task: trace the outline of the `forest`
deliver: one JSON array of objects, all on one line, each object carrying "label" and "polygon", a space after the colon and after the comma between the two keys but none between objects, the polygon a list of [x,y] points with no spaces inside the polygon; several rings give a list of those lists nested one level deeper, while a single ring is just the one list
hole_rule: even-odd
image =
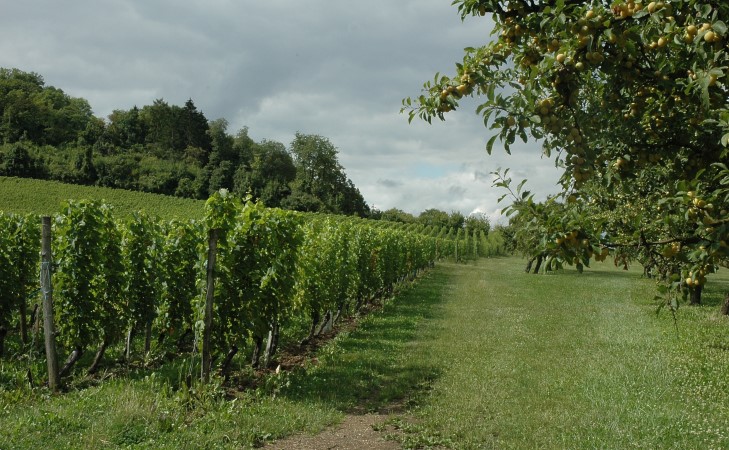
[{"label": "forest", "polygon": [[247,195],[269,206],[301,211],[333,213],[366,217],[372,214],[361,193],[345,173],[337,158],[337,148],[324,136],[297,133],[288,149],[283,143],[270,140],[254,141],[245,127],[232,134],[225,118],[209,120],[190,98],[183,106],[172,105],[161,99],[155,99],[151,105],[115,110],[106,118],[95,117],[87,100],[70,96],[58,88],[46,85],[41,75],[16,69],[0,68],[0,175],[61,181],[68,183],[109,187],[199,199],[205,199],[223,187],[243,197]]}]

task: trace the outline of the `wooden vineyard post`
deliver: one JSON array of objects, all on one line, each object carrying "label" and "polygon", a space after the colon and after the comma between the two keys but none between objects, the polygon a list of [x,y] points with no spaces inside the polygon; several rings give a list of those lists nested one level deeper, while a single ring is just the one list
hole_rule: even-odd
[{"label": "wooden vineyard post", "polygon": [[215,283],[214,274],[217,250],[218,230],[212,228],[209,232],[208,241],[209,244],[207,262],[207,285],[202,348],[202,361],[201,378],[204,383],[209,382],[211,366],[211,352],[210,345],[212,330],[212,322],[214,295],[214,287]]},{"label": "wooden vineyard post", "polygon": [[54,318],[52,293],[51,270],[52,261],[51,246],[51,218],[45,215],[42,219],[41,266],[41,288],[44,328],[45,346],[48,374],[48,385],[51,391],[56,392],[59,387],[59,379],[57,355],[56,351]]}]

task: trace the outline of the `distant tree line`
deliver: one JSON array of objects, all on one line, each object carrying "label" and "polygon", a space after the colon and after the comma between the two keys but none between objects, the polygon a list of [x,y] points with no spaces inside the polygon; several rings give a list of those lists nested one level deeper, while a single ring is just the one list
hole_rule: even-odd
[{"label": "distant tree line", "polygon": [[46,86],[41,75],[14,69],[0,68],[0,175],[56,180],[70,183],[111,187],[202,199],[224,187],[241,196],[249,195],[269,206],[304,211],[316,211],[369,217],[370,209],[360,192],[347,176],[338,161],[336,148],[326,137],[297,133],[288,150],[283,143],[266,140],[257,143],[249,137],[247,127],[231,135],[226,119],[208,120],[190,99],[183,106],[171,105],[160,98],[147,106],[113,111],[106,120],[94,116],[86,99],[71,97],[58,88]]},{"label": "distant tree line", "polygon": [[16,69],[0,68],[0,175],[55,180],[73,184],[92,185],[203,199],[224,188],[242,197],[248,195],[268,206],[302,211],[335,213],[451,229],[489,230],[488,219],[479,215],[464,216],[458,212],[449,213],[435,209],[425,210],[417,217],[398,209],[380,211],[369,207],[338,161],[336,148],[326,137],[297,133],[288,148],[282,143],[269,140],[254,142],[245,127],[232,135],[225,119],[208,120],[190,98],[183,106],[171,105],[160,98],[146,106],[114,111],[105,119],[95,117],[87,100],[71,97],[58,88],[46,85],[41,75]]},{"label": "distant tree line", "polygon": [[486,236],[491,229],[489,220],[487,216],[481,213],[475,213],[465,216],[456,210],[450,213],[433,208],[427,209],[423,211],[417,216],[406,212],[397,208],[392,208],[384,211],[373,209],[371,213],[371,218],[381,220],[411,224],[418,224],[428,227],[456,231],[463,228],[468,234],[483,232]]}]

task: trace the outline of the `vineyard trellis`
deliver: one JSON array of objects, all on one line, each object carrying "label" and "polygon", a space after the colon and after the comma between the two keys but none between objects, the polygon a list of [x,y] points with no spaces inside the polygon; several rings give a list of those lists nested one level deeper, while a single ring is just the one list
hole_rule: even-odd
[{"label": "vineyard trellis", "polygon": [[[123,342],[125,358],[131,358],[134,334],[143,333],[145,354],[150,350],[154,335],[158,346],[176,347],[174,354],[190,352],[201,355],[205,332],[209,335],[207,359],[201,358],[203,380],[209,378],[212,360],[219,361],[218,371],[225,376],[235,355],[244,347],[252,356],[251,365],[269,365],[276,352],[281,329],[298,317],[310,318],[310,338],[379,296],[388,296],[399,282],[410,279],[442,257],[454,256],[458,243],[443,231],[420,226],[407,228],[392,224],[350,217],[299,213],[270,208],[220,191],[207,200],[204,221],[163,221],[141,213],[123,219],[117,218],[111,205],[86,200],[65,202],[53,221],[52,251],[54,258],[52,278],[58,351],[68,359],[59,373],[66,376],[85,352],[93,347],[96,352],[88,370],[91,374],[100,368],[106,349]],[[38,216],[0,213],[0,357],[5,335],[14,323],[21,333],[27,333],[27,294],[38,290],[40,231]],[[211,269],[215,287],[208,297],[207,270],[208,230],[216,230],[215,264]],[[478,253],[478,241],[474,235],[460,246]],[[206,298],[213,300],[206,312]]]}]

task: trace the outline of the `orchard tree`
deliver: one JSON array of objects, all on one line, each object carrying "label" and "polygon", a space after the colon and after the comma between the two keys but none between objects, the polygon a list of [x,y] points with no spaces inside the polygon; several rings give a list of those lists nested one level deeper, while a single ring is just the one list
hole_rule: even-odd
[{"label": "orchard tree", "polygon": [[[481,46],[468,48],[454,75],[436,75],[418,98],[403,100],[410,117],[430,121],[458,108],[461,97],[475,95],[484,100],[477,109],[493,133],[486,145],[489,154],[498,138],[507,152],[516,139],[541,141],[543,155],[553,158],[564,170],[561,183],[574,230],[552,230],[563,235],[550,240],[556,255],[566,262],[575,248],[566,236],[574,231],[590,243],[581,254],[608,248],[623,255],[629,250],[645,263],[656,261],[679,267],[669,279],[673,286],[700,290],[709,274],[729,259],[729,168],[729,93],[727,73],[729,66],[729,3],[714,1],[621,1],[455,0],[462,18],[488,16],[493,20],[493,39]],[[537,210],[530,193],[516,190],[512,210],[527,220],[545,212]],[[508,178],[502,174],[496,185],[508,187]],[[597,212],[601,222],[586,228]]]}]

